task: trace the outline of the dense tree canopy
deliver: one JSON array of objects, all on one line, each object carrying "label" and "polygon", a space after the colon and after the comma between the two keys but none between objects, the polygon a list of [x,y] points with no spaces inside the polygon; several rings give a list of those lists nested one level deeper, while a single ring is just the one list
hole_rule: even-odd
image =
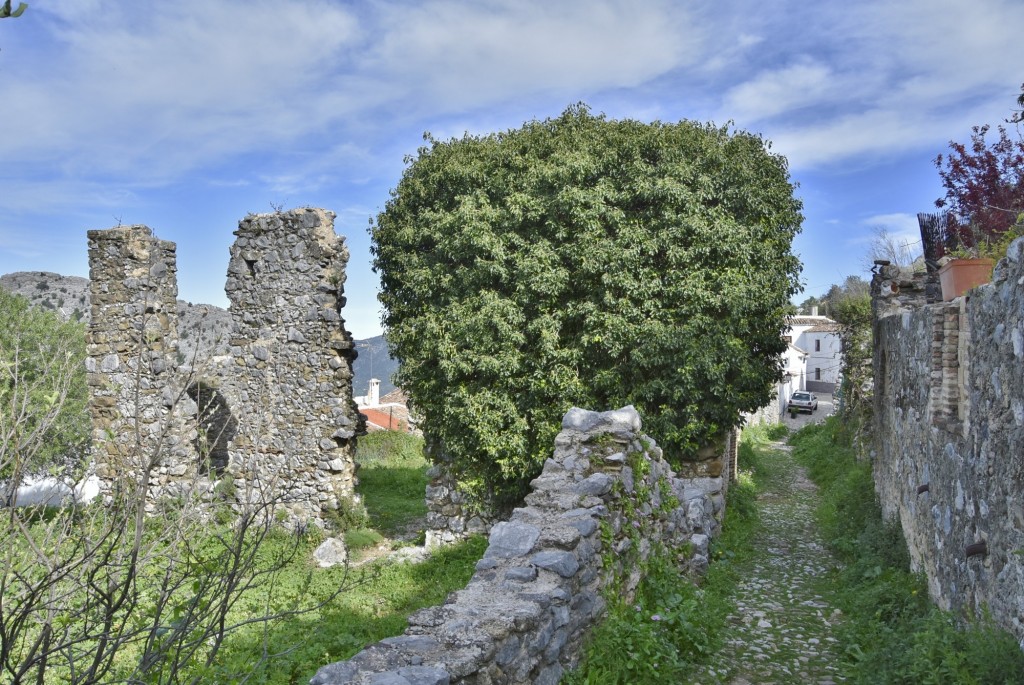
[{"label": "dense tree canopy", "polygon": [[634,403],[670,459],[685,459],[736,423],[739,410],[752,410],[768,402],[770,384],[780,375],[781,331],[798,283],[799,262],[789,249],[802,219],[783,157],[769,153],[760,136],[685,121],[673,124],[609,120],[577,105],[556,119],[532,122],[505,133],[429,142],[410,163],[386,207],[371,227],[375,268],[380,274],[388,340],[401,367],[397,378],[423,416],[429,442],[449,459],[457,478],[473,494],[514,500],[548,455],[562,414],[573,405],[602,410]]}]

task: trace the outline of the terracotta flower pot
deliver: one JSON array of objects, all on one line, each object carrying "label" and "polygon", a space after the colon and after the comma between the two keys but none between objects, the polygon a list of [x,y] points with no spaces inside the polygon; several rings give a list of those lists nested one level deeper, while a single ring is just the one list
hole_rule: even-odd
[{"label": "terracotta flower pot", "polygon": [[950,301],[962,295],[968,290],[988,282],[991,278],[994,261],[988,258],[975,258],[973,259],[953,259],[942,266],[938,272],[943,297],[943,301]]}]

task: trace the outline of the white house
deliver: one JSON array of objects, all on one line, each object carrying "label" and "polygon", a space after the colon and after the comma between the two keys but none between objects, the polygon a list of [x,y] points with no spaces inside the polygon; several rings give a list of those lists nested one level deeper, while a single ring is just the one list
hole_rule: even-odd
[{"label": "white house", "polygon": [[749,417],[748,422],[777,422],[785,413],[789,397],[795,391],[809,391],[822,394],[831,394],[839,380],[842,358],[838,324],[827,317],[817,315],[817,308],[812,308],[812,315],[791,317],[784,335],[787,345],[782,361],[784,377],[777,385],[774,401]]},{"label": "white house", "polygon": [[794,347],[807,355],[800,366],[799,383],[793,390],[807,390],[813,392],[831,394],[839,380],[842,360],[842,354],[838,323],[826,317],[817,315],[816,306],[810,316],[798,316],[790,318],[786,336],[791,347]]}]

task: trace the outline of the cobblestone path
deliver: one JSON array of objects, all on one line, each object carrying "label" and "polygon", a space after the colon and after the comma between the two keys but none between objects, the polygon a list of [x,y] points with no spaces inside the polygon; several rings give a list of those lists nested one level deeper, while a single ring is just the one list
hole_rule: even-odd
[{"label": "cobblestone path", "polygon": [[818,496],[817,488],[790,455],[788,446],[778,444],[773,446],[777,451],[764,458],[775,459],[775,474],[757,500],[764,527],[754,541],[755,552],[750,563],[742,572],[742,579],[736,591],[736,609],[730,617],[724,647],[695,677],[694,682],[703,684],[744,685],[775,683],[814,683],[825,685],[844,681],[838,674],[838,645],[831,628],[841,617],[822,594],[823,578],[836,563],[825,547],[812,517]]}]

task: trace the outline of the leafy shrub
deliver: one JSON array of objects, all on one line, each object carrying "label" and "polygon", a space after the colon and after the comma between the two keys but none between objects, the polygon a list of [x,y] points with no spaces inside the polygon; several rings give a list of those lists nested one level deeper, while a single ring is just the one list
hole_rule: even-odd
[{"label": "leafy shrub", "polygon": [[613,599],[610,603],[607,616],[592,634],[583,666],[562,681],[571,685],[628,685],[649,683],[686,682],[693,665],[703,660],[719,647],[719,634],[727,611],[722,602],[711,593],[698,587],[673,566],[670,555],[663,553],[649,559],[645,576],[638,589],[636,600],[632,604]]},{"label": "leafy shrub", "polygon": [[84,328],[80,323],[63,323],[55,313],[31,307],[26,299],[0,290],[0,437],[0,477],[4,477],[16,470],[22,474],[61,464],[62,459],[75,462],[85,453],[90,431],[87,403],[88,399],[85,377],[85,343]]},{"label": "leafy shrub", "polygon": [[[648,559],[644,576],[633,602],[626,602],[618,595],[609,596],[608,614],[591,635],[580,667],[562,680],[568,685],[627,685],[651,683],[689,682],[694,665],[703,662],[719,649],[726,619],[732,607],[731,597],[743,565],[751,553],[751,539],[760,524],[755,503],[758,489],[749,471],[741,471],[739,480],[730,486],[722,534],[712,542],[712,563],[700,587],[674,567],[673,555],[663,550]],[[757,448],[748,440],[741,443],[759,460],[761,447]]]},{"label": "leafy shrub", "polygon": [[431,139],[418,151],[372,227],[374,267],[381,275],[388,343],[401,365],[397,378],[423,416],[430,446],[446,456],[465,491],[490,505],[516,503],[545,461],[563,415],[572,405],[608,409],[634,404],[671,462],[689,456],[734,425],[738,410],[753,410],[767,402],[785,344],[779,334],[801,266],[789,248],[802,220],[784,159],[768,151],[761,137],[711,125],[607,120],[578,104],[554,119],[533,121],[514,131],[443,141]]}]

